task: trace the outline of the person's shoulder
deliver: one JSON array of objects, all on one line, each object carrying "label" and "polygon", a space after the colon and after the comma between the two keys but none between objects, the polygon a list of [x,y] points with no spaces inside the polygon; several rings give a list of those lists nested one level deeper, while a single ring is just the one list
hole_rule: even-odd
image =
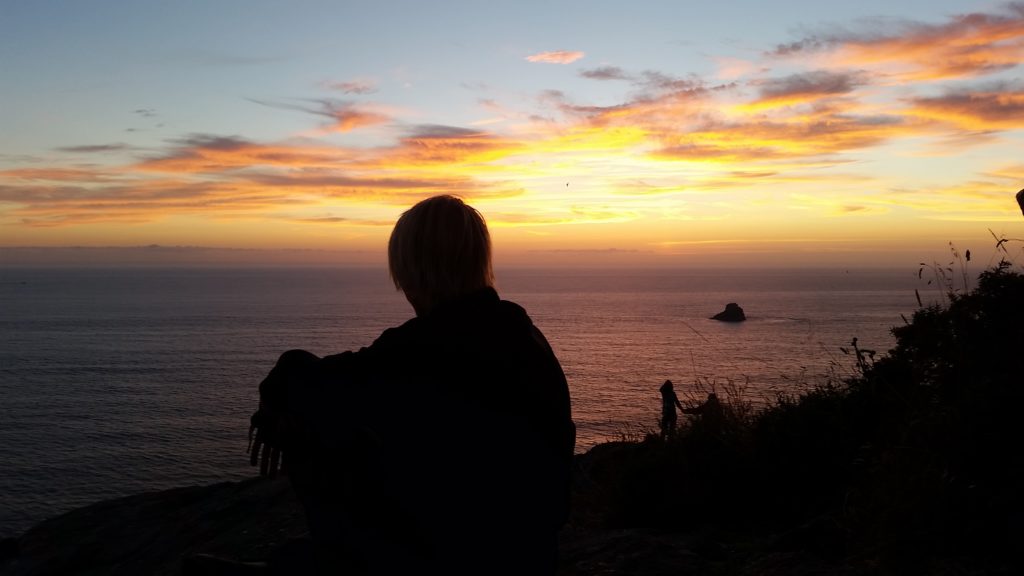
[{"label": "person's shoulder", "polygon": [[514,321],[525,323],[532,325],[532,320],[523,306],[511,301],[502,299],[497,302],[497,309],[502,317]]},{"label": "person's shoulder", "polygon": [[422,331],[422,319],[415,317],[398,326],[389,328],[385,330],[376,338],[372,344],[359,350],[356,354],[361,355],[372,355],[380,353],[385,353],[406,348],[414,341]]},{"label": "person's shoulder", "polygon": [[351,383],[357,383],[368,378],[375,378],[396,365],[396,359],[403,358],[416,348],[415,340],[419,322],[415,318],[399,326],[386,329],[369,345],[354,351],[348,351],[324,357],[317,362],[316,368],[321,376],[333,380],[343,379]]}]

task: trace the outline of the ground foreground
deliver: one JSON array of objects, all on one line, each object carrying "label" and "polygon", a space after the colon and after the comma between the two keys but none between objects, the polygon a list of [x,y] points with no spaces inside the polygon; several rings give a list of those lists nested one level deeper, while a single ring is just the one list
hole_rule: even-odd
[{"label": "ground foreground", "polygon": [[[142,494],[91,505],[39,524],[18,540],[19,553],[1,566],[0,573],[14,575],[86,574],[181,575],[183,558],[194,553],[209,553],[242,560],[266,558],[273,547],[306,534],[304,518],[286,480],[255,479],[247,481]],[[690,534],[669,534],[630,529],[592,531],[568,528],[563,535],[563,574],[621,574],[652,575],[702,572],[711,563],[721,562],[727,551],[722,544],[701,540]]]},{"label": "ground foreground", "polygon": [[[201,552],[242,560],[266,558],[275,546],[307,535],[303,515],[286,480],[256,479],[142,494],[93,504],[44,522],[31,529],[17,541],[18,550],[0,563],[0,574],[13,576],[44,575],[181,575],[183,558]],[[986,574],[1003,572],[969,557],[932,558],[920,553],[903,560],[914,568],[903,572],[886,566],[879,552],[850,557],[841,550],[843,536],[834,522],[823,517],[780,532],[725,529],[705,526],[687,530],[609,527],[585,506],[577,506],[572,520],[561,535],[561,574],[568,576],[614,575],[653,576],[692,574],[778,575],[913,573],[930,574]],[[596,496],[590,492],[605,490],[599,483],[603,468],[619,466],[638,455],[638,443],[605,444],[578,458],[577,494],[586,501]]]},{"label": "ground foreground", "polygon": [[[275,545],[306,535],[303,516],[285,480],[253,480],[143,494],[94,504],[39,524],[19,539],[20,554],[0,566],[0,573],[13,576],[71,574],[182,575],[182,558],[194,553],[210,553],[237,559],[264,559]],[[752,549],[739,553],[729,548],[736,543],[702,534],[630,529],[585,530],[569,526],[562,535],[562,575],[654,575],[715,573],[786,574],[854,573],[819,558],[798,546],[780,544],[783,539],[765,546],[744,543]]]}]

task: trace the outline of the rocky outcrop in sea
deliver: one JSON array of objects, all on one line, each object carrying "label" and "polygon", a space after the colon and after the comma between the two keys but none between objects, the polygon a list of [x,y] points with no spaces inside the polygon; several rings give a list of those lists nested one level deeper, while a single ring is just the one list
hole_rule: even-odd
[{"label": "rocky outcrop in sea", "polygon": [[746,316],[742,308],[736,303],[728,303],[723,311],[713,316],[712,319],[725,322],[741,322],[746,320]]}]

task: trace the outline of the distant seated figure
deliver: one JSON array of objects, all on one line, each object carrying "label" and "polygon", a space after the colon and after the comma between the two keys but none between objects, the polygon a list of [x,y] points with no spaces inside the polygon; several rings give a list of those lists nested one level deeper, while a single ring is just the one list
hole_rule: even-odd
[{"label": "distant seated figure", "polygon": [[683,411],[683,407],[675,393],[673,384],[670,380],[666,380],[659,390],[662,397],[662,415],[659,424],[661,432],[661,438],[666,439],[674,435],[677,423],[677,418],[676,407]]},{"label": "distant seated figure", "polygon": [[720,432],[724,423],[724,411],[721,403],[715,393],[709,393],[705,402],[692,408],[685,408],[680,410],[685,414],[699,415],[699,425],[706,431],[716,434]]},{"label": "distant seated figure", "polygon": [[415,310],[416,317],[384,332],[369,347],[321,358],[301,350],[286,351],[260,386],[260,406],[252,421],[256,433],[251,457],[265,475],[273,475],[281,458],[306,512],[321,574],[554,575],[556,568],[557,533],[568,516],[570,474],[575,437],[566,378],[548,342],[521,306],[500,299],[493,286],[490,237],[481,214],[454,196],[437,196],[418,203],[400,217],[390,237],[388,255],[391,277]]}]

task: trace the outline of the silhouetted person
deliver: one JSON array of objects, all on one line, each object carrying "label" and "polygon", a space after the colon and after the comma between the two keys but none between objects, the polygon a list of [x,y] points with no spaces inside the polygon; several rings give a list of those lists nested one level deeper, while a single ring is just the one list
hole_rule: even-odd
[{"label": "silhouetted person", "polygon": [[1018,204],[1021,209],[1023,215],[1024,213],[1024,188],[1016,193],[1015,197]]},{"label": "silhouetted person", "polygon": [[661,430],[661,437],[664,439],[671,437],[675,431],[677,423],[677,418],[676,407],[683,411],[683,407],[676,394],[671,380],[666,380],[659,390],[662,397],[662,416],[659,423]]},{"label": "silhouetted person", "polygon": [[279,452],[305,509],[321,570],[351,574],[542,575],[556,572],[556,534],[567,518],[570,470],[575,436],[567,384],[561,367],[546,340],[520,305],[498,299],[493,280],[489,234],[482,216],[456,197],[440,196],[421,201],[401,216],[390,237],[388,252],[391,277],[415,310],[417,317],[386,331],[368,348],[319,358],[305,351],[287,351],[260,386],[261,406],[253,418],[256,434],[251,455],[263,474],[274,475]]},{"label": "silhouetted person", "polygon": [[680,410],[686,414],[699,415],[699,425],[705,430],[713,434],[718,434],[721,430],[724,423],[724,411],[721,403],[715,393],[709,393],[705,402],[695,407]]}]

